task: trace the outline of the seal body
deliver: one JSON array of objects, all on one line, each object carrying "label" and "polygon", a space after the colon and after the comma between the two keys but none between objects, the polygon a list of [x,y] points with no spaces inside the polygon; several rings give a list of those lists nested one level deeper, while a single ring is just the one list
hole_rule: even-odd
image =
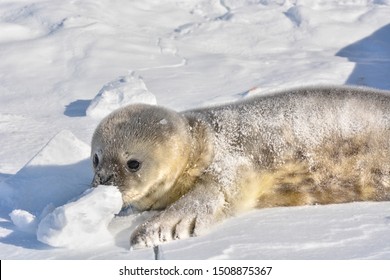
[{"label": "seal body", "polygon": [[146,105],[131,105],[113,112],[100,123],[93,136],[91,155],[95,170],[93,185],[104,184],[116,184],[122,193],[124,205],[131,205],[141,210],[161,210],[158,214],[139,226],[131,236],[131,245],[135,248],[154,246],[167,241],[202,234],[214,224],[228,217],[249,209],[267,207],[338,203],[357,201],[381,201],[390,199],[390,92],[364,88],[342,87],[309,87],[289,90],[252,98],[240,102],[178,113],[161,107]]}]

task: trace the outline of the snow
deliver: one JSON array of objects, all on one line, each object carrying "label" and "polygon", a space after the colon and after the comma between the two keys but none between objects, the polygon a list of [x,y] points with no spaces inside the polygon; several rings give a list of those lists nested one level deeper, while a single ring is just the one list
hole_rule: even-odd
[{"label": "snow", "polygon": [[252,211],[237,218],[229,220],[207,235],[194,239],[179,241],[161,246],[160,259],[181,259],[184,255],[188,259],[230,259],[234,258],[241,259],[332,259],[336,260],[343,259],[390,259],[389,230],[390,218],[388,214],[389,203],[377,203],[366,202],[348,204],[267,209],[259,211]]},{"label": "snow", "polygon": [[18,209],[14,209],[9,215],[11,219],[11,220],[16,227],[22,231],[31,232],[35,232],[37,227],[37,219],[35,216],[28,212],[24,210]]},{"label": "snow", "polygon": [[79,140],[69,131],[64,130],[58,133],[23,167],[14,175],[0,183],[0,193],[7,192],[0,201],[5,209],[21,209],[29,212],[35,215],[40,215],[46,207],[51,206],[56,207],[62,205],[68,201],[84,192],[89,186],[92,179],[92,173],[90,169],[91,164],[89,160],[90,146]]},{"label": "snow", "polygon": [[[159,245],[158,255],[151,249],[129,251],[129,236],[136,226],[153,214],[148,212],[113,215],[118,211],[118,196],[114,190],[89,189],[92,178],[89,143],[93,132],[100,119],[113,110],[128,103],[143,102],[162,105],[175,110],[181,110],[229,102],[294,86],[325,84],[355,84],[390,89],[389,69],[390,53],[390,0],[314,0],[249,0],[237,1],[175,0],[159,1],[155,0],[122,2],[118,0],[52,1],[1,1],[0,7],[0,134],[0,259],[9,259],[203,259],[390,259],[388,202],[378,203],[372,202],[255,210],[218,225],[204,236]],[[96,233],[88,234],[96,224]]]},{"label": "snow", "polygon": [[89,189],[77,200],[66,204],[57,208],[43,218],[38,225],[37,234],[37,239],[42,242],[51,246],[56,247],[78,248],[83,247],[91,247],[98,243],[102,243],[112,241],[112,237],[108,229],[108,225],[114,217],[114,215],[119,213],[122,207],[122,198],[121,194],[117,188],[113,186],[99,186],[95,189]]},{"label": "snow", "polygon": [[140,103],[144,103],[153,105],[157,104],[156,98],[152,93],[148,91],[141,77],[136,76],[134,72],[130,74],[132,75],[120,77],[116,80],[109,83],[102,88],[86,110],[86,115],[89,116],[102,119],[114,110],[129,104]]}]

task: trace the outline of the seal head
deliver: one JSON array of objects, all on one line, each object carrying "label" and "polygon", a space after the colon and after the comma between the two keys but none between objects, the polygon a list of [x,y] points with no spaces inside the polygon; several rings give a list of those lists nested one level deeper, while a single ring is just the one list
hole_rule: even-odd
[{"label": "seal head", "polygon": [[118,187],[122,194],[124,206],[131,205],[141,210],[165,208],[163,201],[169,190],[186,167],[189,158],[191,137],[187,120],[178,113],[164,108],[142,104],[136,104],[124,107],[113,112],[102,121],[95,130],[92,140],[91,158],[95,174],[92,184],[95,188],[98,185],[114,185]]}]

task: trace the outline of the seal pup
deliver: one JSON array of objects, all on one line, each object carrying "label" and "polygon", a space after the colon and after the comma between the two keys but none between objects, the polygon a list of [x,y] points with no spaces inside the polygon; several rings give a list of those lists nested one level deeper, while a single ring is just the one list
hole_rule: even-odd
[{"label": "seal pup", "polygon": [[92,185],[109,184],[116,185],[121,192],[124,206],[131,205],[139,210],[160,210],[156,215],[137,227],[130,237],[131,247],[136,248],[155,246],[164,242],[201,234],[220,221],[248,209],[270,207],[353,202],[358,201],[381,201],[390,199],[390,93],[373,89],[348,87],[309,87],[282,91],[272,94],[255,97],[238,102],[219,106],[192,110],[179,113],[162,107],[138,104],[118,109],[101,121],[93,135],[91,157],[95,173]]}]

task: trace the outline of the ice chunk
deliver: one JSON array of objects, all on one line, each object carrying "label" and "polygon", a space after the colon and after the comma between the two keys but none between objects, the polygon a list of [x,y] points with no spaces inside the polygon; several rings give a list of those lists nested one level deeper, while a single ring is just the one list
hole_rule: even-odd
[{"label": "ice chunk", "polygon": [[155,97],[147,88],[142,78],[137,75],[134,72],[129,75],[121,77],[107,84],[100,90],[87,109],[86,114],[89,116],[96,118],[103,118],[114,110],[126,105],[136,103],[143,103],[155,105],[157,103]]},{"label": "ice chunk", "polygon": [[37,239],[42,242],[54,247],[60,247],[75,248],[96,246],[113,242],[112,236],[108,229],[108,225],[113,218],[122,208],[122,196],[118,189],[114,186],[99,186],[96,188],[87,190],[79,199],[59,207],[42,219],[38,226],[37,235]]},{"label": "ice chunk", "polygon": [[14,209],[9,215],[11,219],[15,226],[19,228],[20,230],[31,233],[36,231],[37,225],[37,221],[36,217],[32,214],[24,210],[18,209]]}]

